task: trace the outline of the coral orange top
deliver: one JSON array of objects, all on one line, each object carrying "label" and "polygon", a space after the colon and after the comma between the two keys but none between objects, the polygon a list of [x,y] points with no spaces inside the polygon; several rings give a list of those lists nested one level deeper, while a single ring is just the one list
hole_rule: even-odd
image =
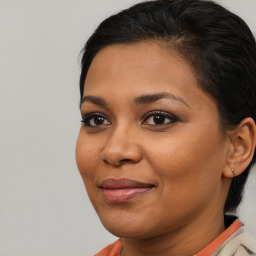
[{"label": "coral orange top", "polygon": [[109,245],[102,250],[94,256],[120,256],[121,251],[122,247],[122,243],[120,239],[117,240],[117,241]]},{"label": "coral orange top", "polygon": [[[237,218],[228,228],[215,239],[207,246],[199,252],[193,256],[209,256],[215,252],[223,243],[239,229],[242,225],[242,224]],[[94,256],[120,256],[121,251],[122,247],[122,244],[120,239],[117,240],[117,241],[109,245],[102,250]]]}]

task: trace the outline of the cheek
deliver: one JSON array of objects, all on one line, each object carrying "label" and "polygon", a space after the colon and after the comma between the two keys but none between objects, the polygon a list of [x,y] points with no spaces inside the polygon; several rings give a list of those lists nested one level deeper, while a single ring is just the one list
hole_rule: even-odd
[{"label": "cheek", "polygon": [[166,188],[175,189],[179,190],[181,193],[193,188],[199,187],[203,189],[204,185],[207,189],[207,184],[218,182],[225,163],[224,162],[224,146],[220,139],[217,135],[213,138],[209,139],[206,133],[194,133],[193,136],[178,136],[165,138],[165,140],[158,143],[155,147],[151,149],[149,159],[151,159],[151,165],[161,178],[162,182],[164,183]]},{"label": "cheek", "polygon": [[161,211],[164,218],[169,221],[171,211],[173,219],[178,221],[182,218],[188,219],[200,214],[200,212],[214,204],[215,206],[215,200],[212,195],[218,196],[221,192],[221,176],[220,171],[222,167],[222,163],[220,163],[221,146],[219,146],[217,142],[208,143],[206,139],[204,143],[198,143],[200,140],[199,136],[195,136],[192,140],[185,136],[180,140],[178,136],[168,143],[168,139],[150,151],[151,155],[147,157],[151,160],[151,166],[159,178],[159,191],[160,197],[158,207]]},{"label": "cheek", "polygon": [[81,131],[80,133],[77,140],[76,149],[76,160],[79,171],[82,177],[85,184],[89,182],[91,177],[92,177],[94,172],[90,171],[94,169],[95,169],[94,164],[98,162],[95,158],[96,154],[95,149],[90,145],[94,145],[93,144],[86,140],[83,135]]},{"label": "cheek", "polygon": [[80,133],[77,140],[76,149],[76,160],[79,171],[82,178],[88,195],[93,206],[95,207],[95,187],[93,182],[95,177],[95,170],[98,168],[94,165],[99,162],[96,158],[97,155],[94,148],[90,145],[94,145],[86,139],[85,140],[84,136]]}]

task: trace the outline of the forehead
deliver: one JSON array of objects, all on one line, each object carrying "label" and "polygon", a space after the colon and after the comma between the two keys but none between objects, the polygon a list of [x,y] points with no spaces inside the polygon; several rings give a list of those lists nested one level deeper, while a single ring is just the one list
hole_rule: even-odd
[{"label": "forehead", "polygon": [[109,46],[104,48],[96,55],[91,64],[85,81],[84,96],[89,94],[102,97],[113,96],[122,97],[126,100],[129,93],[133,99],[143,94],[147,94],[163,92],[168,92],[183,98],[191,98],[187,102],[193,100],[197,102],[198,92],[205,94],[200,88],[193,71],[189,65],[173,50],[165,45],[155,41],[143,41],[138,43],[126,44],[118,44]]},{"label": "forehead", "polygon": [[193,81],[194,84],[198,84],[190,66],[173,50],[169,48],[164,44],[156,41],[142,41],[142,42],[127,44],[116,44],[103,48],[94,58],[89,68],[85,82],[86,90],[90,89],[89,87],[94,86],[99,83],[106,82],[116,82],[117,78],[121,83],[126,81],[130,83],[137,82],[141,83],[141,87],[149,81],[146,80],[149,80],[156,85],[166,79],[172,79],[168,82],[174,82],[182,79],[185,84],[186,80]]}]

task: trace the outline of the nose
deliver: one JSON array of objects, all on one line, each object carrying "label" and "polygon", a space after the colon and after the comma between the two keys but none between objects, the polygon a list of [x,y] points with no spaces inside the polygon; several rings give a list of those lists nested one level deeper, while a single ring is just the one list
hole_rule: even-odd
[{"label": "nose", "polygon": [[107,164],[109,164],[117,167],[118,166],[122,165],[125,163],[135,163],[139,162],[142,158],[142,149],[140,145],[137,143],[139,142],[137,137],[134,131],[130,131],[118,129],[114,130],[111,135],[107,141],[102,151],[101,155],[101,159]]}]

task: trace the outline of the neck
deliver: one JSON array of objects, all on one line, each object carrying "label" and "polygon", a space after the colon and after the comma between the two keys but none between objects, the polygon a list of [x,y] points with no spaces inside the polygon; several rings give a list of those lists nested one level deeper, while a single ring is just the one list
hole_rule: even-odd
[{"label": "neck", "polygon": [[147,239],[143,239],[125,238],[122,239],[123,248],[121,256],[155,256],[159,255],[164,256],[175,255],[184,256],[193,255],[197,253],[205,247],[220,234],[225,230],[224,221],[224,217],[222,213],[221,215],[217,216],[212,216],[211,218],[200,219],[200,224],[196,221],[185,226],[177,230],[162,235]]}]

